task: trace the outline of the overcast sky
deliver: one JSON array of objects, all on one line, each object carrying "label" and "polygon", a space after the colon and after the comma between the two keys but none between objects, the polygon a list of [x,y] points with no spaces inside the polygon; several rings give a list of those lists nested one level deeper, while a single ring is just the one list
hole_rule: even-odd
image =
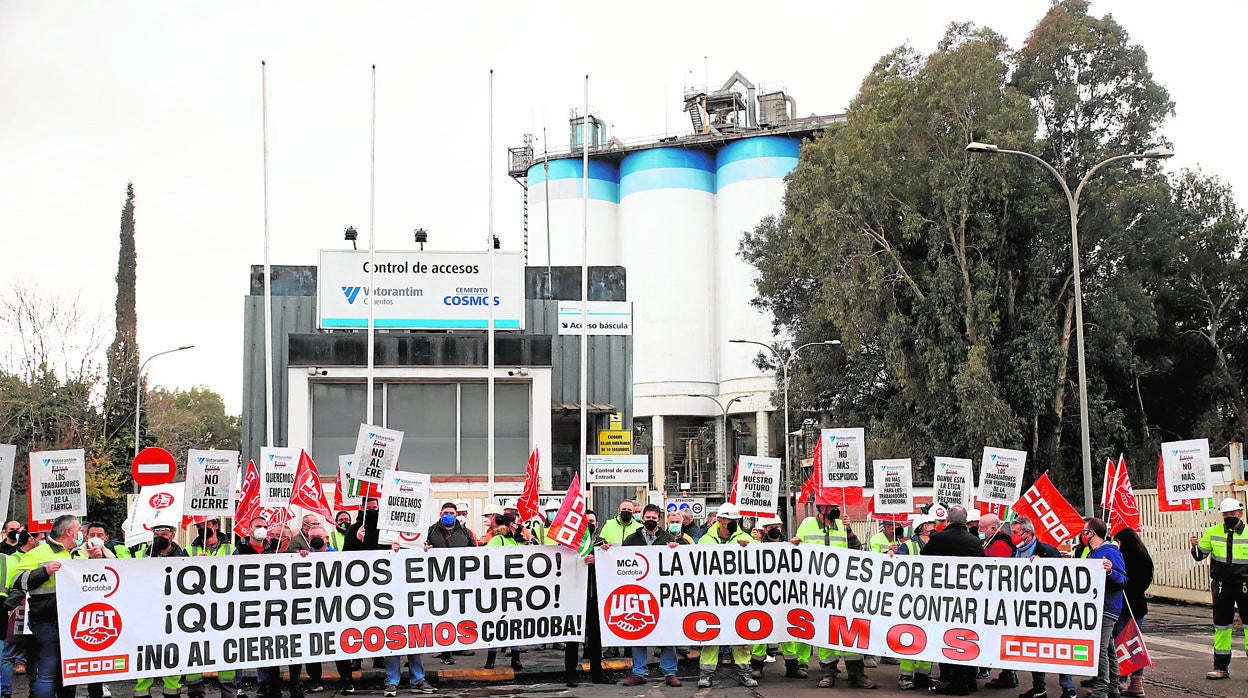
[{"label": "overcast sky", "polygon": [[[315,264],[317,249],[343,247],[342,227],[352,224],[368,235],[370,63],[378,66],[375,230],[378,248],[409,249],[415,226],[430,230],[430,249],[480,248],[488,221],[488,70],[495,69],[495,226],[507,249],[521,249],[521,187],[506,177],[506,148],[520,145],[523,134],[547,128],[551,149],[568,147],[568,109],[583,105],[584,74],[590,74],[590,106],[622,141],[691,131],[680,101],[685,85],[720,84],[736,69],[760,85],[787,87],[801,115],[843,112],[878,57],[904,42],[929,53],[952,21],[970,21],[996,29],[1018,48],[1050,4],[1045,0],[718,3],[416,2],[80,2],[0,0],[0,292],[20,283],[60,299],[79,297],[84,309],[99,316],[111,341],[119,217],[127,181],[136,183],[139,338],[143,356],[190,342],[198,348],[154,360],[148,373],[153,384],[183,387],[207,385],[222,393],[231,412],[240,409],[242,388],[242,311],[250,264],[262,262],[263,213],[260,60],[268,61],[271,238],[274,264]],[[1243,191],[1248,182],[1241,128],[1246,98],[1233,76],[1241,73],[1248,4],[1234,0],[1096,0],[1091,11],[1112,14],[1147,51],[1155,78],[1169,89],[1178,113],[1165,130],[1178,153],[1169,168],[1200,167]]]}]

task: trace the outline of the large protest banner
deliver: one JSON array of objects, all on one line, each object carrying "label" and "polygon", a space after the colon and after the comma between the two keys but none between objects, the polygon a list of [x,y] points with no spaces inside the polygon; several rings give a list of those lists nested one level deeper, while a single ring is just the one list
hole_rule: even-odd
[{"label": "large protest banner", "polygon": [[239,452],[232,450],[205,450],[189,449],[187,461],[185,513],[189,516],[233,516],[235,512],[235,474],[239,465]]},{"label": "large protest banner", "polygon": [[866,654],[979,666],[1090,675],[1095,673],[1105,575],[1099,561],[888,556],[833,547],[783,544],[618,548],[595,552],[603,645],[637,646],[755,644],[794,640]]},{"label": "large protest banner", "polygon": [[355,479],[364,482],[381,483],[387,471],[398,469],[399,459],[403,438],[403,432],[372,425],[361,424],[357,438],[355,454],[353,459],[351,476]]},{"label": "large protest banner", "polygon": [[117,560],[65,560],[56,583],[63,675],[67,684],[380,656],[566,641],[583,640],[587,566],[573,551],[554,546],[515,548],[316,554],[303,558],[288,555]]},{"label": "large protest banner", "polygon": [[844,488],[854,486],[861,487],[865,485],[865,428],[860,428],[821,429],[822,467],[822,488]]},{"label": "large protest banner", "polygon": [[741,513],[746,516],[773,516],[777,513],[780,495],[780,459],[748,455],[739,456],[734,483],[737,504]]},{"label": "large protest banner", "polygon": [[934,461],[934,502],[944,506],[960,505],[970,508],[973,496],[974,480],[973,465],[971,459],[956,458],[937,456]]},{"label": "large protest banner", "polygon": [[1213,496],[1212,486],[1210,482],[1209,451],[1207,438],[1173,442],[1162,443],[1162,459],[1165,484],[1164,495],[1167,501],[1177,501],[1209,498]]},{"label": "large protest banner", "polygon": [[1027,452],[1002,448],[984,447],[981,464],[979,492],[977,498],[978,502],[1011,506],[1019,499],[1021,493]]},{"label": "large protest banner", "polygon": [[52,520],[61,515],[67,514],[83,518],[87,515],[85,453],[83,449],[36,451],[29,453],[29,490],[32,496],[30,518],[38,520]]}]

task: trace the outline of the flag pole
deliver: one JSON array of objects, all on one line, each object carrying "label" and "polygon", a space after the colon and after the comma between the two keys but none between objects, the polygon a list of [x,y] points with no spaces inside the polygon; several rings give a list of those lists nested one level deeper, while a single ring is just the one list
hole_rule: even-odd
[{"label": "flag pole", "polygon": [[267,116],[267,71],[266,62],[262,60],[261,64],[262,82],[262,145],[263,179],[263,225],[264,247],[264,315],[265,378],[266,421],[265,446],[273,447],[274,419],[273,396],[273,360],[271,275],[270,252],[268,139]]},{"label": "flag pole", "polygon": [[[495,492],[495,366],[495,318],[494,303],[487,302],[488,315],[487,328],[487,486],[488,496],[492,499]],[[489,83],[488,184],[488,225],[487,248],[490,301],[495,296],[494,209],[494,72],[492,68],[489,72]]]},{"label": "flag pole", "polygon": [[588,252],[589,236],[588,232],[589,176],[589,74],[584,77],[584,112],[582,122],[582,220],[581,298],[581,337],[579,363],[579,432],[580,478],[582,486],[586,489],[588,506],[593,507],[592,488],[588,487],[587,459],[587,419],[588,387],[587,377],[588,365],[587,327],[588,281]]}]

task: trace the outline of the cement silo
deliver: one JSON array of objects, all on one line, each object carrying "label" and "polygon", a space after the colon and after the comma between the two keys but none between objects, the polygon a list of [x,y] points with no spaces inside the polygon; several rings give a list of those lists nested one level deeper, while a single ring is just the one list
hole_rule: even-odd
[{"label": "cement silo", "polygon": [[[547,265],[546,223],[547,194],[549,190],[550,248],[550,264],[580,266],[582,259],[583,204],[583,162],[579,157],[549,160],[549,179],[547,175],[547,163],[539,162],[528,168],[530,246],[528,264],[535,266]],[[619,204],[619,171],[614,163],[591,159],[589,165],[589,264],[594,265],[620,265],[620,252],[617,237],[617,216]]]}]

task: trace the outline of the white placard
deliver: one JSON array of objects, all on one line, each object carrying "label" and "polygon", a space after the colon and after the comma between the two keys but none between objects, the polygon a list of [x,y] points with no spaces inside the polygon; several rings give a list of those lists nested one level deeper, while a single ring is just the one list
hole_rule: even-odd
[{"label": "white placard", "polygon": [[1173,502],[1213,497],[1209,459],[1208,439],[1199,439],[1171,442],[1163,442],[1162,447],[1162,461],[1164,470],[1167,500]]},{"label": "white placard", "polygon": [[338,490],[341,504],[347,506],[361,506],[363,502],[363,497],[353,485],[353,480],[351,473],[354,459],[354,455],[338,455]]},{"label": "white placard", "polygon": [[954,505],[970,506],[973,498],[974,482],[973,462],[968,459],[937,456],[934,461],[934,489],[933,502],[947,507]]},{"label": "white placard", "polygon": [[139,494],[135,496],[129,515],[123,525],[126,545],[132,546],[152,541],[152,529],[158,526],[168,526],[178,529],[182,523],[184,504],[185,482],[175,482],[159,485],[141,487]]},{"label": "white placard", "polygon": [[[539,493],[538,502],[538,506],[539,510],[545,512],[552,506],[557,510],[562,502],[564,497],[564,493]],[[517,503],[520,494],[496,494],[494,498],[494,503],[501,509],[518,509]]]},{"label": "white placard", "polygon": [[356,448],[351,468],[351,477],[362,482],[382,483],[388,470],[398,470],[399,456],[403,439],[403,432],[373,425],[361,424],[357,439]]},{"label": "white placard", "polygon": [[[590,301],[586,310],[588,328],[585,334],[592,335],[632,335],[632,303],[627,301]],[[559,301],[558,306],[558,335],[581,335],[581,325],[582,305],[580,301]]]},{"label": "white placard", "polygon": [[289,505],[300,455],[301,449],[282,447],[261,447],[260,478],[260,506],[270,508],[281,508]]},{"label": "white placard", "polygon": [[841,488],[853,486],[861,487],[865,485],[865,428],[860,428],[821,429],[822,467],[823,478],[822,487],[827,488]]},{"label": "white placard", "polygon": [[707,509],[706,497],[681,497],[669,499],[666,506],[667,513],[678,513],[683,514],[687,513],[693,520],[702,520],[706,517]]},{"label": "white placard", "polygon": [[874,489],[874,511],[883,514],[899,514],[914,512],[914,505],[912,481],[912,461],[908,459],[879,459],[873,461]]},{"label": "white placard", "polygon": [[743,455],[738,458],[735,486],[737,507],[742,514],[748,516],[773,516],[777,513],[780,493],[780,459],[747,455]]},{"label": "white placard", "polygon": [[620,456],[588,455],[587,460],[587,485],[649,485],[649,457],[636,455]]},{"label": "white placard", "polygon": [[234,477],[239,464],[239,452],[232,450],[205,450],[189,449],[187,460],[185,513],[189,516],[235,516],[235,486]]},{"label": "white placard", "polygon": [[85,451],[81,449],[52,451],[37,451],[29,453],[31,502],[32,508],[30,519],[39,520],[52,520],[59,516],[67,514],[84,518],[87,513],[85,473]]},{"label": "white placard", "polygon": [[1027,452],[993,447],[985,447],[981,464],[979,492],[977,498],[979,502],[991,503],[1012,506],[1017,502],[1021,494]]},{"label": "white placard", "polygon": [[431,478],[428,474],[397,471],[388,471],[381,485],[382,495],[379,502],[378,529],[410,534],[420,534],[426,532],[432,523],[431,512],[436,505],[432,500]]},{"label": "white placard", "polygon": [[494,308],[494,327],[499,330],[522,330],[524,321],[523,253],[498,251],[494,253],[494,293],[490,292],[489,252],[376,251],[372,291],[369,290],[368,252],[364,250],[320,250],[317,295],[318,327],[322,329],[365,328],[368,323],[369,303],[374,307],[374,327],[385,329],[452,330],[487,329],[490,305]]},{"label": "white placard", "polygon": [[12,486],[12,478],[15,465],[16,451],[16,446],[9,444],[0,444],[0,514],[7,518],[9,510],[9,503]]}]

